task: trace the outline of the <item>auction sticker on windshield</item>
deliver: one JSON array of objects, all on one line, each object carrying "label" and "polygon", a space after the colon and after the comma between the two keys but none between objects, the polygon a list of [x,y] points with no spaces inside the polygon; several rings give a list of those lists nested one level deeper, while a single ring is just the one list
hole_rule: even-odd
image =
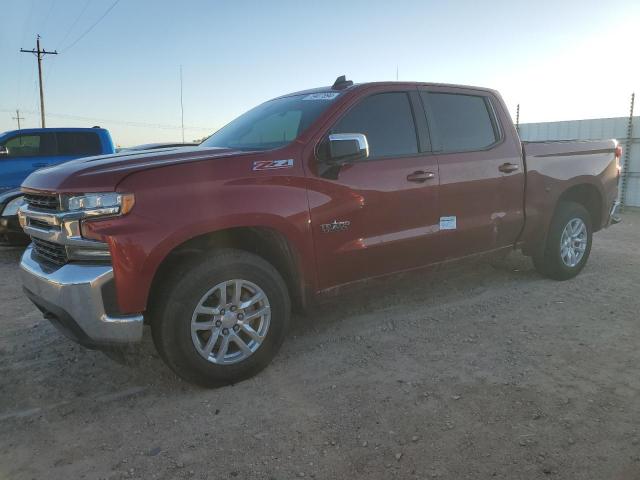
[{"label": "auction sticker on windshield", "polygon": [[305,101],[324,100],[332,100],[336,98],[339,94],[340,93],[334,92],[322,92],[320,93],[315,93],[307,95],[301,99]]}]

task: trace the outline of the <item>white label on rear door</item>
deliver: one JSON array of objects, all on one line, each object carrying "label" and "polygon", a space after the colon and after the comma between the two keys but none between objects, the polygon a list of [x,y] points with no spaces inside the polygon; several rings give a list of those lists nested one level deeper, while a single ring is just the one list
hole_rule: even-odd
[{"label": "white label on rear door", "polygon": [[455,230],[457,227],[457,220],[456,216],[446,216],[444,217],[440,217],[440,230]]},{"label": "white label on rear door", "polygon": [[306,101],[331,100],[335,99],[339,94],[340,93],[334,92],[320,92],[322,93],[317,93],[309,94],[302,98],[302,100]]}]

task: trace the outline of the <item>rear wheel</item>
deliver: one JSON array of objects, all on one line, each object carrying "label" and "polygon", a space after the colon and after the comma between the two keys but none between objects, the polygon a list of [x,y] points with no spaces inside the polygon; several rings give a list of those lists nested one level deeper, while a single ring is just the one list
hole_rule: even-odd
[{"label": "rear wheel", "polygon": [[575,277],[582,269],[586,263],[589,256],[592,244],[592,226],[589,212],[581,205],[574,202],[562,202],[558,206],[551,223],[545,247],[542,253],[534,257],[534,265],[541,274],[557,280],[565,280]]},{"label": "rear wheel", "polygon": [[152,329],[155,344],[167,364],[182,378],[190,382],[209,387],[235,383],[254,375],[268,365],[277,352],[288,329],[290,313],[290,300],[284,281],[274,267],[258,256],[242,251],[226,249],[208,255],[186,265],[164,284],[154,311]]}]

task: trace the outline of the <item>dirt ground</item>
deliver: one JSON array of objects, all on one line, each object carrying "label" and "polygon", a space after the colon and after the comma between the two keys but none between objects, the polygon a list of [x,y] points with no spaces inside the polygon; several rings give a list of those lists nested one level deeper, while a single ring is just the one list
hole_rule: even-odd
[{"label": "dirt ground", "polygon": [[179,381],[162,363],[147,336],[139,366],[119,366],[100,353],[83,349],[62,337],[22,295],[18,278],[19,249],[0,250],[0,479],[294,479],[389,479],[640,479],[640,213],[627,213],[623,223],[596,235],[590,262],[578,278],[560,283],[540,278],[527,258],[517,254],[495,264],[478,261],[376,282],[333,299],[299,321],[273,364],[257,377],[237,385],[214,390],[199,389]]}]

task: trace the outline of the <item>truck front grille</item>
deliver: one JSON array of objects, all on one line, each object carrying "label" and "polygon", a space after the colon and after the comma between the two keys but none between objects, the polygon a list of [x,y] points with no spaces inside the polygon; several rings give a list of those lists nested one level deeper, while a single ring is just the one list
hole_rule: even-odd
[{"label": "truck front grille", "polygon": [[37,238],[32,237],[34,252],[41,258],[59,266],[66,264],[68,260],[66,249],[63,245],[58,244]]},{"label": "truck front grille", "polygon": [[42,210],[53,211],[59,210],[60,206],[59,197],[55,195],[39,194],[34,194],[30,193],[24,195],[25,202],[27,203],[30,208]]},{"label": "truck front grille", "polygon": [[59,226],[54,226],[50,224],[47,222],[33,218],[29,218],[29,226],[42,229],[45,230],[51,231],[52,230],[60,230]]}]

